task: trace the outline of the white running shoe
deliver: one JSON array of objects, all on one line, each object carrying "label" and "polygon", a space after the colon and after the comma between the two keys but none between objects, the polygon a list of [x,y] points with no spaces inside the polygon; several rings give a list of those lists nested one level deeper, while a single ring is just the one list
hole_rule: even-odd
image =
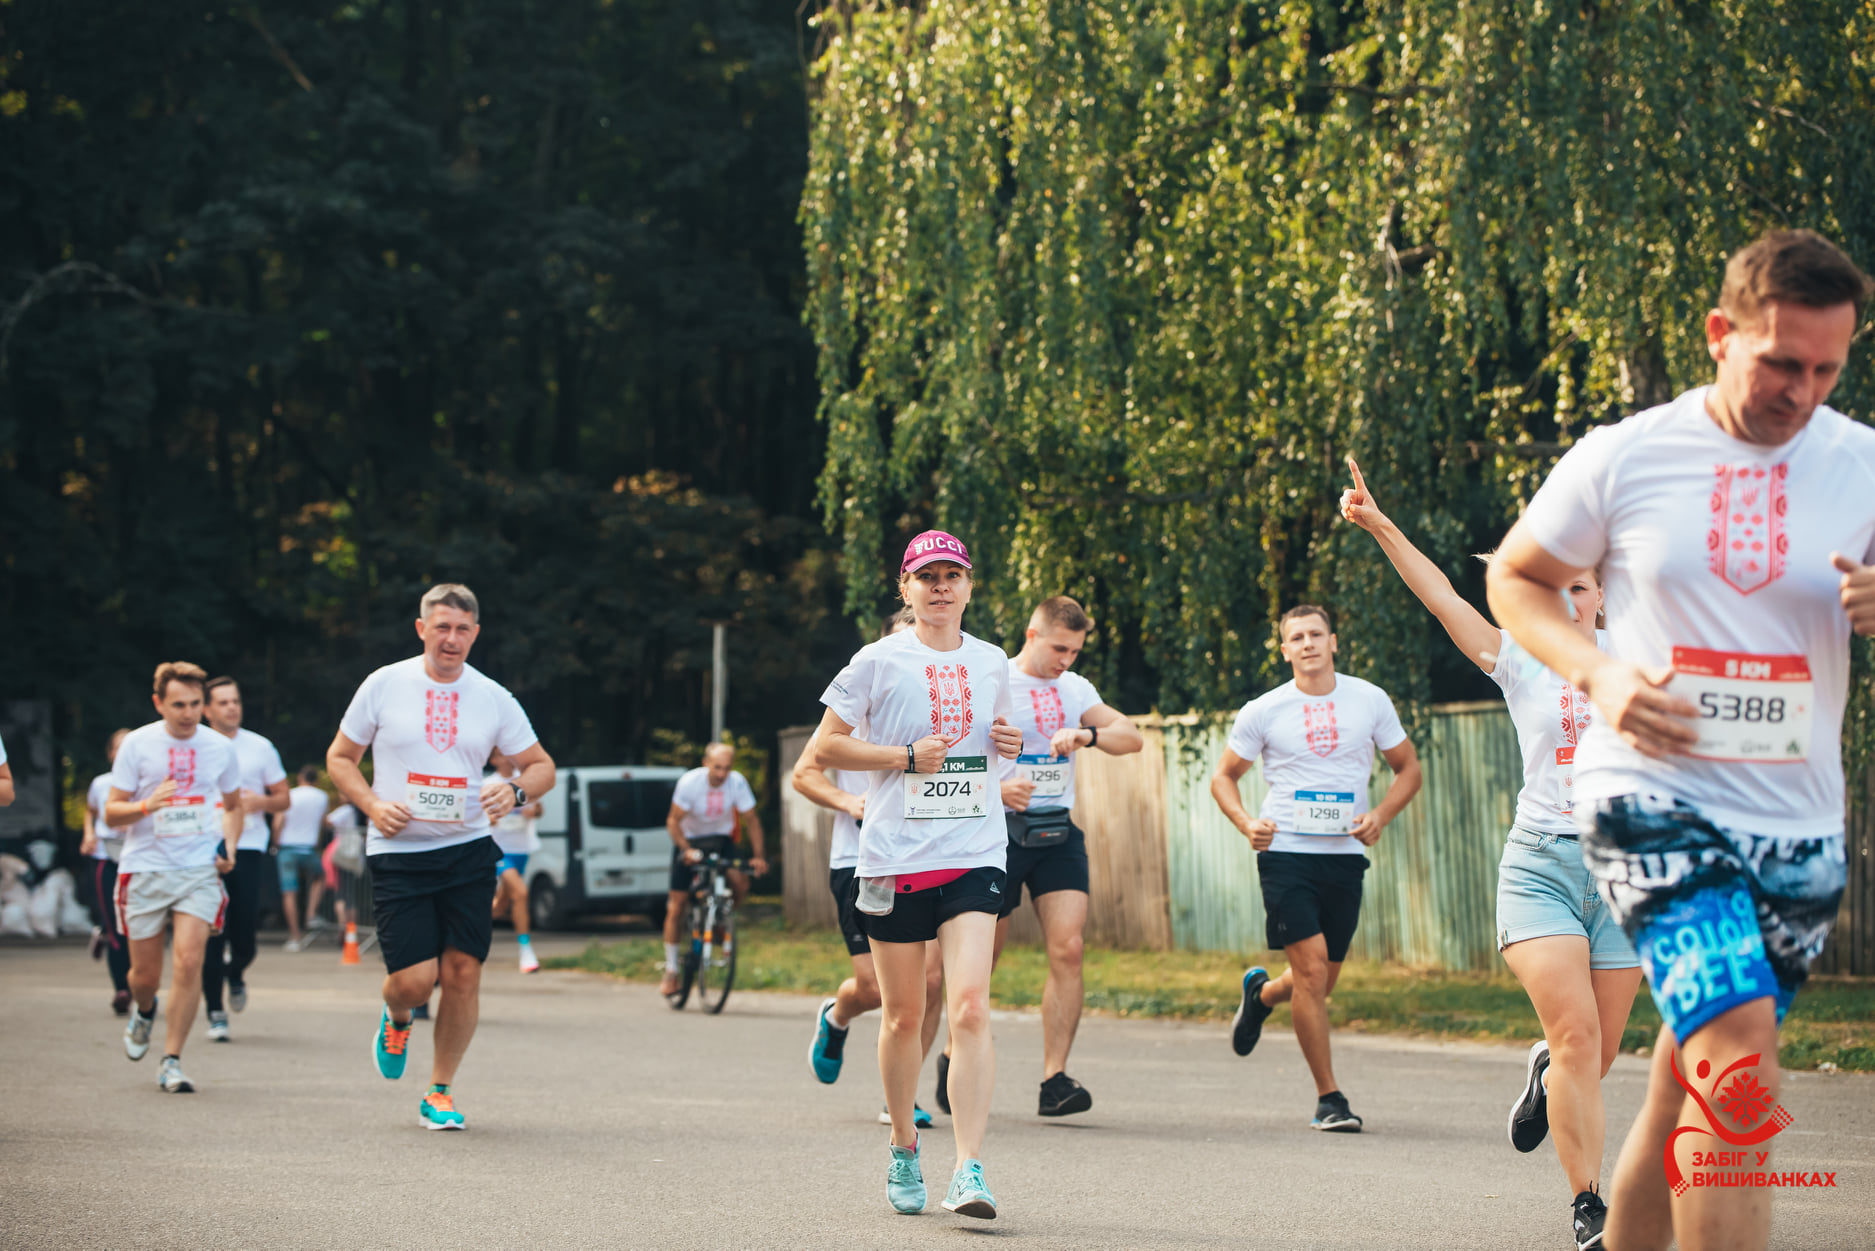
[{"label": "white running shoe", "polygon": [[289,953],[297,954],[305,948],[306,944],[303,939],[290,938],[283,943],[283,950]]},{"label": "white running shoe", "polygon": [[228,986],[228,1004],[234,1013],[243,1012],[248,1002],[248,993],[244,982],[236,983],[231,981]]},{"label": "white running shoe", "polygon": [[227,1013],[223,1011],[211,1011],[208,1015],[208,1038],[215,1042],[231,1042],[231,1036]]},{"label": "white running shoe", "polygon": [[142,1059],[149,1049],[157,1006],[154,1002],[149,1016],[142,1015],[132,999],[130,1017],[124,1036],[124,1044],[129,1060],[136,1061]]},{"label": "white running shoe", "polygon": [[531,944],[520,944],[519,951],[519,968],[522,973],[532,973],[539,970],[539,962]]},{"label": "white running shoe", "polygon": [[166,1056],[159,1071],[159,1088],[168,1093],[192,1093],[195,1089],[192,1083],[183,1073],[178,1059]]}]

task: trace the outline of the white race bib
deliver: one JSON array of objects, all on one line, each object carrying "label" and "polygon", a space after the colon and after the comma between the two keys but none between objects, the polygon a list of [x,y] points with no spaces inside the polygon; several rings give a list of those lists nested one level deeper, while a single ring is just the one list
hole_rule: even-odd
[{"label": "white race bib", "polygon": [[986,756],[948,757],[935,774],[909,773],[904,774],[904,816],[909,819],[952,819],[987,816],[990,785]]},{"label": "white race bib", "polygon": [[1315,790],[1296,790],[1293,797],[1294,831],[1299,834],[1337,836],[1349,834],[1354,820],[1356,796],[1353,792],[1334,792]]},{"label": "white race bib", "polygon": [[1022,755],[1017,757],[1016,768],[1018,775],[1030,781],[1034,787],[1029,800],[1030,808],[1045,808],[1055,806],[1065,797],[1069,781],[1072,775],[1072,763],[1068,758],[1049,755]]},{"label": "white race bib", "polygon": [[1688,754],[1696,758],[1726,762],[1799,763],[1808,759],[1815,694],[1811,675],[1804,655],[1763,655],[1675,647],[1671,656],[1674,673],[1667,690],[1699,707],[1698,742]]},{"label": "white race bib", "polygon": [[468,814],[469,782],[467,778],[424,775],[412,772],[408,774],[405,802],[414,820],[437,822],[465,822]]},{"label": "white race bib", "polygon": [[1557,800],[1560,811],[1564,814],[1573,814],[1574,757],[1576,748],[1573,744],[1555,748],[1555,757],[1557,772]]},{"label": "white race bib", "polygon": [[219,833],[221,805],[217,803],[211,804],[205,796],[174,796],[171,806],[155,810],[151,813],[157,837],[189,837]]}]

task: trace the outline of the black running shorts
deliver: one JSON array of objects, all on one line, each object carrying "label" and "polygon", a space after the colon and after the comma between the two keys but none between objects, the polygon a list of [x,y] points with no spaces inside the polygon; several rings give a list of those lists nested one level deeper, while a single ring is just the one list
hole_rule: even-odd
[{"label": "black running shorts", "polygon": [[1090,877],[1085,833],[1078,827],[1070,824],[1068,838],[1051,846],[1039,848],[1022,847],[1012,843],[1007,847],[1006,897],[998,915],[1007,917],[1020,906],[1022,887],[1027,885],[1031,899],[1056,891],[1070,890],[1089,893]]},{"label": "black running shorts", "polygon": [[1268,851],[1257,854],[1257,864],[1266,915],[1266,940],[1270,950],[1280,950],[1319,934],[1325,939],[1330,962],[1344,961],[1357,926],[1368,860],[1361,854],[1318,854]]},{"label": "black running shorts", "polygon": [[[948,884],[920,891],[895,894],[893,911],[883,917],[856,912],[869,939],[885,943],[922,943],[937,937],[939,926],[953,917],[970,912],[998,914],[1003,900],[1005,871],[997,868],[981,867],[971,870]],[[848,889],[856,901],[859,886],[856,878]]]},{"label": "black running shorts", "polygon": [[374,854],[368,857],[377,938],[389,973],[440,957],[445,948],[452,948],[485,962],[492,942],[493,872],[502,855],[492,838],[485,836],[470,842],[430,851]]},{"label": "black running shorts", "polygon": [[839,928],[850,956],[867,955],[871,949],[857,907],[857,892],[853,885],[856,874],[856,867],[830,868],[829,884],[831,892],[836,902]]},{"label": "black running shorts", "polygon": [[[695,879],[696,867],[685,861],[682,850],[673,845],[670,874],[669,889],[674,892],[687,893],[691,890]],[[699,837],[689,839],[690,846],[699,852],[726,855],[732,851],[733,840],[729,835]]]}]

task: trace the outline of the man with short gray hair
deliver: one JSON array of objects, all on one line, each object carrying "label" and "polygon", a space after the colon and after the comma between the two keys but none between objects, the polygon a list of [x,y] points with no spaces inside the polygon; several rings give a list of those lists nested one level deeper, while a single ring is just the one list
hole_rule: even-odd
[{"label": "man with short gray hair", "polygon": [[[556,771],[514,695],[466,663],[479,631],[479,607],[473,592],[459,584],[439,584],[423,595],[416,627],[423,653],[374,671],[358,689],[327,754],[328,775],[341,794],[369,821],[368,853],[377,933],[388,971],[373,1049],[380,1075],[395,1080],[403,1075],[413,1013],[440,979],[442,993],[436,1014],[432,1085],[419,1107],[420,1123],[432,1130],[464,1129],[464,1116],[454,1108],[449,1086],[475,1031],[479,1010],[479,980],[493,938],[489,900],[500,852],[490,834],[491,823],[553,787]],[[519,773],[513,778],[482,779],[483,766],[496,749],[511,758]],[[367,784],[360,768],[367,747],[374,753],[374,778]]]}]

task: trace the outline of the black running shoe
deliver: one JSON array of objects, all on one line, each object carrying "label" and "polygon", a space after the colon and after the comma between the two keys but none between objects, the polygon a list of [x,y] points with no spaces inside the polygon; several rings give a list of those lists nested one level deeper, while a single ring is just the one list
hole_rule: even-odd
[{"label": "black running shoe", "polygon": [[1547,1098],[1543,1080],[1550,1063],[1550,1053],[1546,1040],[1540,1040],[1531,1046],[1527,1060],[1526,1085],[1510,1109],[1508,1125],[1509,1142],[1519,1152],[1528,1153],[1540,1145],[1548,1134]]},{"label": "black running shoe", "polygon": [[1041,1082],[1038,1114],[1047,1117],[1057,1117],[1087,1111],[1092,1106],[1091,1094],[1076,1080],[1061,1072]]},{"label": "black running shoe", "polygon": [[1232,1044],[1234,1052],[1239,1056],[1248,1056],[1257,1044],[1263,1023],[1274,1009],[1261,1003],[1260,990],[1270,979],[1265,969],[1259,966],[1249,969],[1244,976],[1242,986],[1242,1000],[1233,1021]]},{"label": "black running shoe", "polygon": [[1602,1247],[1607,1208],[1600,1196],[1592,1191],[1586,1191],[1576,1195],[1573,1206],[1573,1229],[1578,1251],[1591,1251]]},{"label": "black running shoe", "polygon": [[950,1064],[949,1054],[941,1053],[936,1066],[936,1091],[935,1100],[941,1111],[947,1115],[951,1115],[951,1107],[948,1097],[948,1072]]},{"label": "black running shoe", "polygon": [[1327,1132],[1348,1133],[1359,1133],[1362,1128],[1362,1119],[1352,1113],[1344,1095],[1337,1091],[1319,1097],[1316,1111],[1310,1127]]}]

